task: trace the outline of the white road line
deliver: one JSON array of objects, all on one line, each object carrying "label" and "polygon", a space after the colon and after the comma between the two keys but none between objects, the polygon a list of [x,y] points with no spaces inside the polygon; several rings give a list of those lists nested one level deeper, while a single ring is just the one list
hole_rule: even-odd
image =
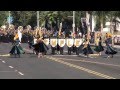
[{"label": "white road line", "polygon": [[3,61],[1,62],[5,63],[7,62]]},{"label": "white road line", "polygon": [[18,70],[15,70],[16,73]]},{"label": "white road line", "polygon": [[1,72],[15,72],[13,71],[0,71]]},{"label": "white road line", "polygon": [[14,68],[15,67],[9,66],[10,68]]},{"label": "white road line", "polygon": [[23,73],[19,72],[17,72],[21,75],[25,75]]},{"label": "white road line", "polygon": [[[19,74],[23,76],[24,74],[22,72],[18,72],[18,70],[14,70],[15,72],[18,72]],[[7,66],[11,68],[15,68],[13,66]],[[7,63],[5,61],[2,61],[3,63]],[[3,71],[0,71],[0,72],[3,72]],[[6,71],[6,72],[9,72],[9,71]],[[0,59],[1,61],[2,59]],[[4,71],[5,72],[5,71]],[[11,72],[11,71],[10,72]]]}]

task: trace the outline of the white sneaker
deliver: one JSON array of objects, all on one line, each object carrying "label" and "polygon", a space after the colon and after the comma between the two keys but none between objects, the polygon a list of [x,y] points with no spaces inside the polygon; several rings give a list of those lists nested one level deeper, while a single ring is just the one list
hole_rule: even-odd
[{"label": "white sneaker", "polygon": [[110,56],[107,56],[108,59]]}]

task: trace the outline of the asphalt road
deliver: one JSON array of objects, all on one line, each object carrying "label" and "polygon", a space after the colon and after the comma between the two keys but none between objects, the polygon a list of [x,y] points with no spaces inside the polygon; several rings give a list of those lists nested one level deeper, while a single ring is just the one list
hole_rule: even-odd
[{"label": "asphalt road", "polygon": [[26,44],[22,44],[22,46],[24,49],[26,53],[22,55],[21,54],[21,58],[16,58],[7,56],[12,46],[10,43],[1,43],[0,46],[0,79],[119,79],[120,77],[120,53],[118,52],[119,53],[115,55],[114,58],[107,58],[103,51],[102,56],[92,56],[88,58],[84,56],[81,54],[78,56],[74,54],[68,56],[66,52],[67,50],[66,46],[64,49],[64,55],[52,55],[50,54],[50,50],[48,51],[48,55],[47,55],[42,58],[40,58],[38,59],[36,55],[32,54],[32,50],[28,49],[28,45]]}]

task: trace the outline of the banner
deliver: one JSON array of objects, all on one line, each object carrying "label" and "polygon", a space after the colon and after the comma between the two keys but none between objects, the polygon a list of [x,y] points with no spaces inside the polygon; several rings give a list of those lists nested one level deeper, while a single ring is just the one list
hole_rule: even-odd
[{"label": "banner", "polygon": [[74,43],[74,39],[66,39],[66,43],[68,47],[72,47]]},{"label": "banner", "polygon": [[58,44],[60,47],[64,47],[65,45],[65,39],[58,39]]},{"label": "banner", "polygon": [[53,48],[54,47],[57,45],[57,39],[50,39],[50,44]]},{"label": "banner", "polygon": [[77,48],[78,47],[82,44],[82,39],[76,39],[74,40],[74,44]]},{"label": "banner", "polygon": [[49,45],[49,38],[47,38],[42,41],[47,45]]}]

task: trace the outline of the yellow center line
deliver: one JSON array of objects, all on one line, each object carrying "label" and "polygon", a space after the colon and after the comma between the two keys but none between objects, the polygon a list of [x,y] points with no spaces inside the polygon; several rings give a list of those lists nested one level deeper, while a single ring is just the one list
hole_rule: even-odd
[{"label": "yellow center line", "polygon": [[54,61],[64,64],[68,66],[73,67],[80,70],[87,72],[94,75],[102,77],[108,79],[116,79],[116,78],[103,74],[89,69],[83,67],[73,64],[63,61],[59,59],[47,56],[44,56],[47,58]]},{"label": "yellow center line", "polygon": [[[73,64],[72,64],[68,62],[66,62],[62,60],[48,56],[44,56],[47,58],[54,61],[67,65],[67,66],[75,68],[89,73],[94,75],[108,79],[116,79],[116,78],[103,74],[89,69],[83,67]],[[27,52],[31,52],[32,51],[24,48],[24,50],[29,51]]]},{"label": "yellow center line", "polygon": [[87,61],[83,59],[82,60],[72,59],[62,58],[58,58],[58,59],[66,61],[71,61],[84,62],[91,63],[104,65],[111,66],[120,67],[120,65],[110,64],[98,62],[91,61]]}]

